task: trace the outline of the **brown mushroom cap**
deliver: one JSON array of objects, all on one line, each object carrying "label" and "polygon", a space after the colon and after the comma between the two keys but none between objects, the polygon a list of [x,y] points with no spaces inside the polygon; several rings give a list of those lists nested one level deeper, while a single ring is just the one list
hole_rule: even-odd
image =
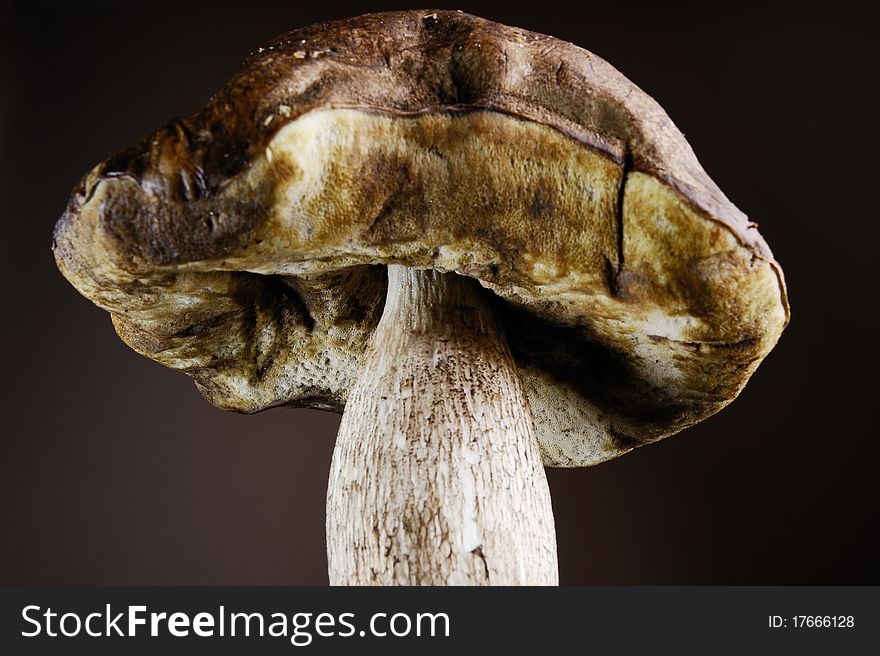
[{"label": "brown mushroom cap", "polygon": [[788,322],[788,309],[782,272],[757,230],[705,174],[683,136],[657,104],[601,58],[571,44],[454,11],[380,13],[293,31],[251,54],[239,74],[199,112],[178,120],[95,168],[79,185],[56,229],[54,249],[59,268],[78,290],[110,313],[119,336],[139,353],[192,376],[206,398],[222,408],[251,412],[282,405],[343,409],[364,348],[383,308],[386,264],[454,271],[480,280],[500,319],[525,384],[546,465],[570,466],[594,464],[681,430],[716,412],[735,398]]}]

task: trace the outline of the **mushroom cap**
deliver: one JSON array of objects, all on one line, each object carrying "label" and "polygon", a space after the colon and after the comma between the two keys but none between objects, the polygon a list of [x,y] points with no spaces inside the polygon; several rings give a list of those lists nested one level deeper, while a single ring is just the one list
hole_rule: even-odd
[{"label": "mushroom cap", "polygon": [[502,325],[523,380],[546,465],[579,466],[601,462],[695,424],[732,402],[781,334],[789,315],[783,273],[757,230],[706,175],[683,136],[658,104],[601,58],[560,40],[449,10],[378,13],[286,33],[250,55],[241,70],[201,111],[175,121],[93,169],[76,188],[56,229],[53,247],[60,270],[80,292],[110,313],[118,335],[139,353],[193,377],[204,397],[219,407],[249,413],[280,405],[343,409],[363,352],[383,309],[388,263],[456,272],[479,280]]}]

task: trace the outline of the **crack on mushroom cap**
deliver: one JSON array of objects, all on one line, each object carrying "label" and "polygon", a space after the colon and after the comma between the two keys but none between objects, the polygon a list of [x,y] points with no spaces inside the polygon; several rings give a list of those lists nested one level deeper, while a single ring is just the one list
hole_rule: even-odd
[{"label": "crack on mushroom cap", "polygon": [[[341,410],[365,345],[382,311],[387,263],[459,272],[479,279],[504,326],[536,419],[545,464],[571,466],[600,462],[689,426],[730,403],[775,342],[789,317],[781,271],[760,236],[703,172],[683,138],[659,106],[598,57],[564,42],[457,13],[438,11],[428,21],[418,11],[375,15],[292,32],[251,56],[241,73],[200,112],[177,121],[95,169],[80,183],[55,231],[55,253],[61,270],[82,293],[111,312],[119,335],[138,352],[192,375],[207,399],[221,407],[249,413],[277,405],[304,405]],[[305,42],[321,57],[297,57]],[[480,186],[467,179],[486,175]],[[507,226],[496,217],[514,215]]]}]

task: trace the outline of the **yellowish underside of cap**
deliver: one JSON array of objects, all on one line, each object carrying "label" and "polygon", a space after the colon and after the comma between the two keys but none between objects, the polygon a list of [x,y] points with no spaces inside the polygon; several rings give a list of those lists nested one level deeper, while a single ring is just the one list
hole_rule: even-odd
[{"label": "yellowish underside of cap", "polygon": [[[715,412],[733,399],[778,337],[786,320],[778,278],[770,264],[742,246],[728,227],[705,216],[650,174],[627,172],[613,159],[545,125],[490,111],[433,113],[408,116],[352,109],[330,109],[310,113],[281,128],[259,159],[221,193],[241,196],[270,185],[275,191],[270,213],[244,249],[218,260],[187,265],[189,271],[247,271],[288,276],[294,288],[303,276],[328,273],[356,265],[392,263],[457,272],[478,278],[485,287],[545,320],[582,330],[583,338],[608,349],[662,398],[685,409],[660,427],[583,395],[579,380],[564,380],[532,361],[520,363],[547,465],[574,466],[605,461],[639,444],[667,436]],[[270,338],[301,344],[256,380],[246,362],[213,378],[215,403],[250,410],[272,399],[293,403],[291,382],[307,370],[315,390],[313,353],[325,359],[320,377],[343,399],[371,326],[348,326],[343,333],[310,331],[292,324],[289,337],[273,332]],[[330,318],[314,307],[316,325]],[[303,348],[304,340],[321,341],[319,347]],[[163,363],[175,366],[166,352]]]}]

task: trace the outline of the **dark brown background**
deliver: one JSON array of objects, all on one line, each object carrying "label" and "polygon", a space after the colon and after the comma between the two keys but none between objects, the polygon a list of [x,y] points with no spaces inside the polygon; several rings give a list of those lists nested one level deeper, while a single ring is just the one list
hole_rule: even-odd
[{"label": "dark brown background", "polygon": [[[461,2],[472,13],[572,40],[608,59],[662,104],[687,136],[711,176],[755,220],[787,271],[794,319],[776,348],[732,407],[688,432],[592,469],[550,471],[563,584],[880,583],[877,500],[876,271],[878,232],[874,152],[877,105],[865,89],[875,86],[878,61],[873,19],[842,3],[825,8],[577,3],[577,7]],[[2,439],[0,443],[0,584],[325,584],[324,493],[338,416],[308,410],[276,410],[249,417],[220,412],[203,401],[189,379],[133,354],[114,336],[108,317],[77,294],[57,273],[49,249],[51,229],[79,175],[103,158],[177,115],[197,109],[252,49],[269,37],[297,26],[395,5],[324,1],[307,3],[155,2],[5,5],[0,19],[3,47],[0,96],[2,215]]]}]

